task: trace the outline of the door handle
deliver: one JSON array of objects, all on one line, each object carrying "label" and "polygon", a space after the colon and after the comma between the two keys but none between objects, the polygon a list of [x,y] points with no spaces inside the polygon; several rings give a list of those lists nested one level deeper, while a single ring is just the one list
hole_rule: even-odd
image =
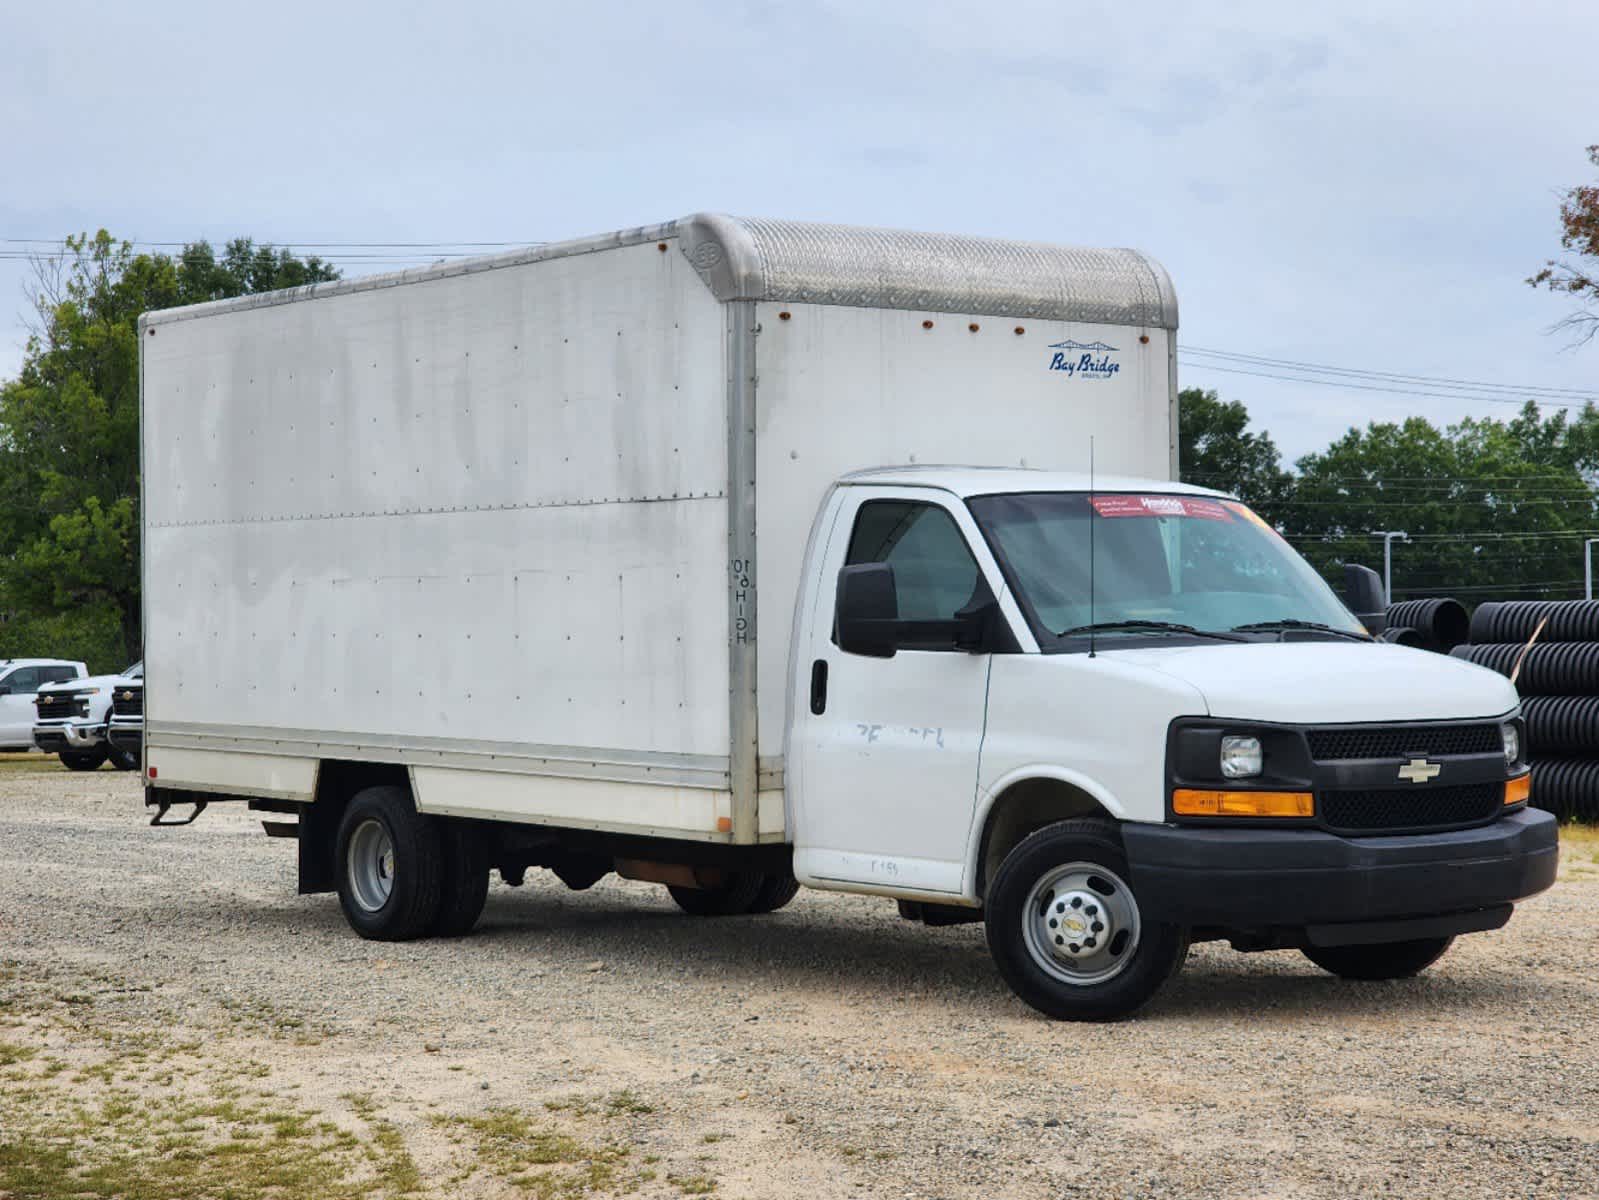
[{"label": "door handle", "polygon": [[813,664],[811,675],[810,698],[810,708],[813,715],[822,715],[826,710],[828,667],[827,661],[823,659],[816,659]]}]

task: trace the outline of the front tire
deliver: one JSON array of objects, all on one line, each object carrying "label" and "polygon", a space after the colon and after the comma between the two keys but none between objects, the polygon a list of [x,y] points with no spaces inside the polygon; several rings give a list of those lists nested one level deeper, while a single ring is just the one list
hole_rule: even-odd
[{"label": "front tire", "polygon": [[1379,981],[1413,977],[1440,959],[1452,945],[1453,936],[1389,943],[1325,947],[1305,947],[1302,952],[1311,962],[1344,980]]},{"label": "front tire", "polygon": [[988,945],[999,972],[1020,999],[1056,1020],[1108,1021],[1126,1017],[1147,1002],[1183,962],[1187,951],[1187,933],[1179,926],[1145,920],[1127,878],[1131,875],[1115,824],[1105,819],[1087,818],[1060,821],[1032,834],[1006,855],[987,892],[985,917]]},{"label": "front tire", "polygon": [[137,771],[141,765],[141,754],[137,751],[121,749],[113,747],[109,752],[109,758],[114,768],[120,771]]},{"label": "front tire", "polygon": [[69,770],[80,771],[94,771],[107,761],[107,749],[102,745],[86,751],[61,751],[58,758]]},{"label": "front tire", "polygon": [[336,842],[337,889],[343,911],[352,928],[363,938],[385,941],[407,941],[430,933],[441,911],[444,857],[439,828],[434,820],[418,813],[407,790],[392,784],[365,789],[352,798],[341,821]]}]

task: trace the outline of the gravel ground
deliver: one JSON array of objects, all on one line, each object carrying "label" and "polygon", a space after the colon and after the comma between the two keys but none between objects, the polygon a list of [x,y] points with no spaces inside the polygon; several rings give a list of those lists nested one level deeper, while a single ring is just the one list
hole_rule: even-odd
[{"label": "gravel ground", "polygon": [[[0,765],[0,1067],[0,1095],[36,1097],[0,1110],[0,1196],[58,1195],[23,1173],[49,1143],[81,1169],[114,1150],[114,1108],[104,1134],[64,1132],[55,1125],[121,1087],[153,1114],[185,1088],[297,1106],[388,1147],[354,1174],[358,1195],[520,1196],[637,1195],[979,1197],[1594,1196],[1599,1182],[1599,840],[1569,843],[1560,884],[1523,907],[1505,930],[1466,938],[1422,979],[1391,984],[1341,983],[1290,951],[1244,956],[1216,946],[1195,947],[1183,972],[1138,1019],[1107,1027],[1048,1023],[1012,997],[991,968],[979,926],[931,930],[900,921],[888,901],[806,892],[775,916],[708,921],[682,917],[659,887],[610,880],[580,895],[535,871],[521,890],[495,884],[478,934],[464,941],[380,946],[354,937],[332,898],[294,895],[294,843],[266,838],[241,807],[214,808],[188,829],[147,829],[136,779],[106,770],[90,775]],[[559,1149],[506,1165],[532,1144]]]}]

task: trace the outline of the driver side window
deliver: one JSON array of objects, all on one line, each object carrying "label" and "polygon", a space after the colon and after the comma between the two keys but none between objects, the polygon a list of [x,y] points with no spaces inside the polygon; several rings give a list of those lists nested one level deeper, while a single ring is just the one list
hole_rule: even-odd
[{"label": "driver side window", "polygon": [[[847,555],[846,564],[883,563],[893,566],[901,621],[947,621],[971,602],[979,580],[979,569],[953,517],[940,506],[915,501],[873,500],[862,505],[857,515]],[[936,648],[949,649],[946,638]]]}]

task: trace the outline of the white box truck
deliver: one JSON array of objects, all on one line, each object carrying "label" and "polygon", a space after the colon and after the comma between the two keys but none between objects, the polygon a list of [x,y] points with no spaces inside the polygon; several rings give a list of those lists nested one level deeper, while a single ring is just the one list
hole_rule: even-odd
[{"label": "white box truck", "polygon": [[690,914],[763,913],[785,905],[798,885],[894,897],[913,920],[983,920],[998,969],[1022,999],[1054,1017],[1104,1019],[1132,1012],[1180,965],[1190,939],[1229,938],[1240,949],[1295,948],[1342,976],[1395,977],[1422,970],[1460,933],[1497,927],[1555,873],[1555,823],[1529,807],[1516,692],[1501,676],[1448,658],[1372,641],[1326,585],[1262,520],[1228,496],[1176,484],[1175,296],[1164,270],[1143,254],[698,214],[679,221],[486,258],[150,314],[142,322],[147,801],[157,811],[236,798],[276,816],[267,831],[298,837],[301,892],[335,891],[357,933],[386,940],[466,933],[480,915],[491,871],[513,885],[537,866],[582,889],[610,872],[663,883]]}]

